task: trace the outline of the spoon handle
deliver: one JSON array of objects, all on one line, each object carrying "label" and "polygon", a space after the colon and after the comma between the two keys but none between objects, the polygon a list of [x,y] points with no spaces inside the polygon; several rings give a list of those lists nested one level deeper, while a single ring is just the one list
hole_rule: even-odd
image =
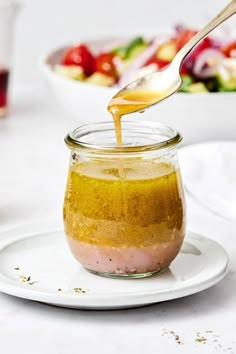
[{"label": "spoon handle", "polygon": [[179,67],[184,59],[195,46],[205,37],[215,28],[223,22],[234,14],[236,13],[236,0],[232,0],[218,15],[214,18],[201,30],[178,52],[173,61],[173,65],[178,65]]}]

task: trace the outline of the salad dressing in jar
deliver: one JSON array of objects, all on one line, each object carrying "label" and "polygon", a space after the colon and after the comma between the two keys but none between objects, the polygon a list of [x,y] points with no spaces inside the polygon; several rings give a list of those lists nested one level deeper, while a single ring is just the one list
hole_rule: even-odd
[{"label": "salad dressing in jar", "polygon": [[[66,237],[70,248],[75,258],[88,270],[93,273],[109,277],[143,278],[164,271],[171,263],[179,252],[185,236],[185,205],[181,177],[178,164],[176,147],[181,140],[179,133],[169,127],[156,123],[128,122],[124,121],[122,125],[122,146],[116,146],[115,139],[114,125],[110,122],[83,126],[68,134],[65,140],[67,145],[71,150],[71,158],[64,204],[64,221]],[[120,161],[122,161],[122,176],[119,170]]]}]

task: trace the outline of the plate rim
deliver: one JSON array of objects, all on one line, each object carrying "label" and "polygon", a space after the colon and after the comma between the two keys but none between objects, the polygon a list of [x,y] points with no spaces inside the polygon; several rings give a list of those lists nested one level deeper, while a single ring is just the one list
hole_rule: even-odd
[{"label": "plate rim", "polygon": [[[213,274],[197,283],[191,285],[191,279],[184,286],[178,287],[166,288],[162,290],[146,290],[109,294],[104,293],[94,294],[86,293],[86,296],[82,296],[78,297],[78,294],[68,293],[65,292],[61,293],[30,288],[27,288],[19,282],[19,284],[2,273],[0,268],[0,292],[20,298],[59,306],[86,309],[106,309],[132,307],[140,305],[141,306],[180,298],[200,292],[216,284],[224,278],[227,273],[229,264],[229,258],[227,253],[223,246],[216,241],[210,238],[188,230],[184,242],[187,242],[196,239],[206,241],[215,247],[220,251],[224,261],[220,269],[217,273]],[[40,237],[47,233],[64,232],[62,227],[58,226],[44,230],[23,232],[23,227],[18,233],[16,228],[13,230],[8,230],[2,233],[7,234],[13,231],[17,234],[13,238],[3,241],[1,239],[2,231],[0,234],[0,254],[6,248],[18,242],[36,237]],[[104,304],[108,299],[113,303]]]}]

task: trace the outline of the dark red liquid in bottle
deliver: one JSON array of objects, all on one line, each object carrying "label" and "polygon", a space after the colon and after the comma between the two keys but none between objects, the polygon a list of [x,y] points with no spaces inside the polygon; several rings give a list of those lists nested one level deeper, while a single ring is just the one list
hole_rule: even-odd
[{"label": "dark red liquid in bottle", "polygon": [[9,71],[6,69],[1,69],[0,67],[0,108],[3,108],[7,106],[7,95],[8,85]]}]

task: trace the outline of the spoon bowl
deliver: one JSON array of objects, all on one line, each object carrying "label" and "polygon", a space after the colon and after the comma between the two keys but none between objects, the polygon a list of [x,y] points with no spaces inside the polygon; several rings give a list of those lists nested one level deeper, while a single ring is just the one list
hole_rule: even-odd
[{"label": "spoon bowl", "polygon": [[[167,98],[176,92],[181,87],[182,83],[182,79],[178,70],[177,71],[173,61],[167,69],[150,74],[148,74],[132,82],[118,92],[113,98],[109,106],[116,104],[122,105],[122,114],[127,114],[132,113],[146,109]],[[132,104],[132,111],[130,111],[130,107]]]}]

